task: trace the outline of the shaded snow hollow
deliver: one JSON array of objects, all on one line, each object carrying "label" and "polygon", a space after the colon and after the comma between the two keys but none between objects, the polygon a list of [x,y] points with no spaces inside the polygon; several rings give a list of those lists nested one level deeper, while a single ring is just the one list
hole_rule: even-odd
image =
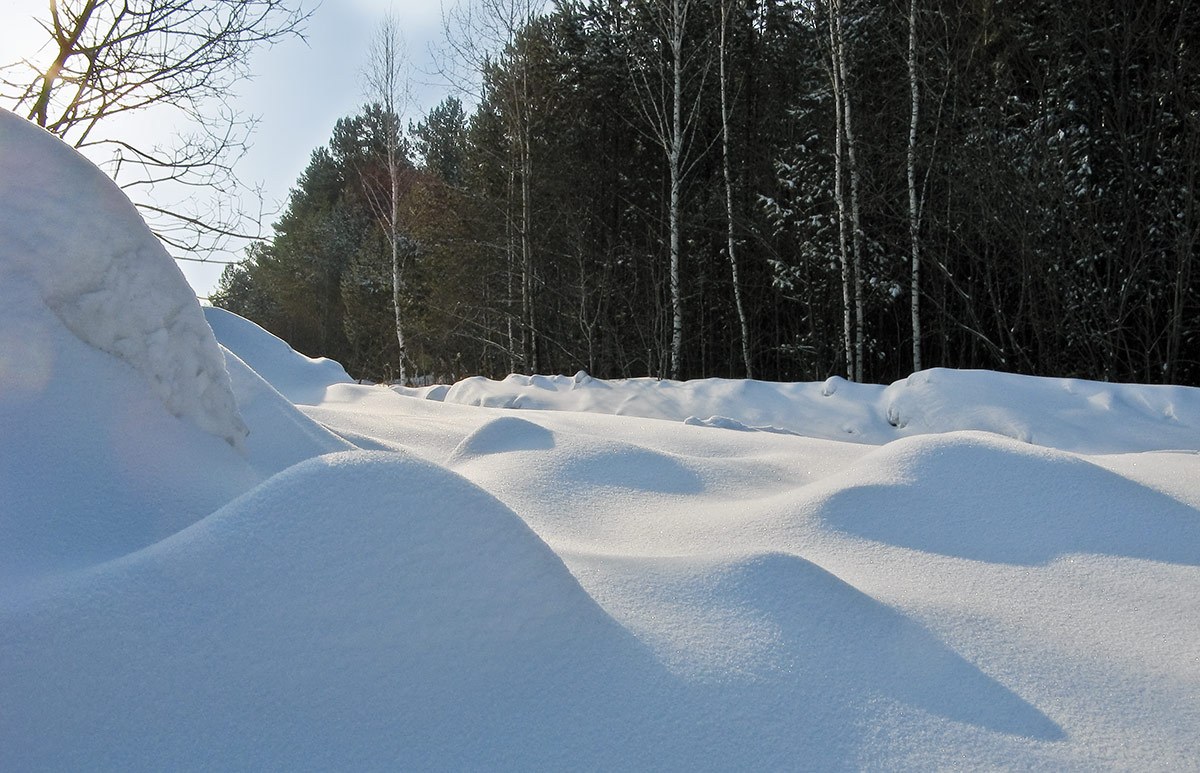
[{"label": "shaded snow hollow", "polygon": [[248,432],[237,410],[222,355],[192,290],[174,262],[118,186],[80,154],[34,124],[0,108],[0,283],[14,283],[19,276],[31,280],[41,299],[71,332],[84,342],[120,358],[141,374],[171,413],[194,422],[201,428],[238,447]]}]

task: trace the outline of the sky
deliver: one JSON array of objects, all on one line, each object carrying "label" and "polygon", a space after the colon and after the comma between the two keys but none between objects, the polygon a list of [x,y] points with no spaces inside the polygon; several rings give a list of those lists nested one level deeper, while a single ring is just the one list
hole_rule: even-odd
[{"label": "sky", "polygon": [[[390,8],[400,20],[413,66],[413,99],[408,118],[417,118],[439,102],[452,90],[433,73],[436,68],[431,49],[437,47],[442,36],[442,4],[436,0],[325,0],[318,5],[314,0],[305,0],[305,8],[316,8],[306,28],[304,40],[292,39],[256,53],[252,60],[253,78],[240,85],[236,103],[242,111],[260,117],[250,150],[237,167],[240,178],[264,189],[266,212],[277,211],[284,205],[288,192],[308,162],[312,151],[327,142],[337,119],[354,114],[363,100],[360,75],[365,65],[370,36]],[[34,54],[45,38],[33,18],[47,16],[48,0],[1,0],[0,5],[0,61],[7,63]],[[207,296],[219,277],[224,265],[178,262],[186,277],[199,296]],[[240,254],[216,256],[225,260],[239,260]],[[267,217],[262,225],[268,231],[273,218]]]}]

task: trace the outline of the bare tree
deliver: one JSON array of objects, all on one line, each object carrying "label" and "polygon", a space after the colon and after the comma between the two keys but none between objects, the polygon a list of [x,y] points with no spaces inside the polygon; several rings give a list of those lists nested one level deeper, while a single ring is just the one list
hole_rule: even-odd
[{"label": "bare tree", "polygon": [[[131,195],[165,244],[198,254],[215,248],[228,238],[243,236],[243,211],[235,196],[244,189],[234,173],[234,166],[245,151],[255,122],[232,107],[233,85],[249,74],[249,56],[257,48],[297,34],[310,15],[293,0],[49,0],[48,17],[38,20],[49,40],[31,57],[0,67],[0,100],[78,149],[111,150],[111,174],[125,190],[140,189],[144,195]],[[131,139],[115,119],[160,107],[170,107],[194,130],[178,137],[173,144],[148,144]],[[148,193],[166,182],[216,191],[220,198],[205,212],[155,203]]]},{"label": "bare tree", "polygon": [[366,186],[369,200],[382,226],[390,248],[392,276],[392,297],[395,331],[399,347],[398,362],[398,377],[401,383],[407,382],[406,361],[407,354],[402,317],[403,266],[401,253],[408,241],[399,224],[399,191],[401,174],[407,169],[407,159],[401,145],[401,121],[409,100],[409,62],[406,45],[396,16],[389,12],[379,25],[371,42],[364,76],[365,94],[368,100],[382,108],[383,120],[386,184],[385,191],[376,191],[370,184]]},{"label": "bare tree", "polygon": [[[463,91],[482,101],[485,75],[498,69],[507,75],[503,94],[509,140],[509,205],[516,203],[516,213],[509,212],[506,218],[506,229],[509,235],[509,265],[519,266],[520,298],[521,358],[525,371],[535,374],[539,369],[539,338],[535,298],[535,281],[533,237],[533,139],[535,130],[533,113],[534,87],[529,53],[523,49],[521,37],[542,14],[546,3],[542,0],[475,0],[456,5],[444,12],[443,25],[445,48],[441,57],[441,74]],[[509,320],[510,352],[516,349],[511,314]],[[510,285],[518,271],[509,270]],[[517,293],[510,288],[510,299]]]},{"label": "bare tree", "polygon": [[681,270],[681,185],[689,170],[688,141],[698,122],[701,87],[695,88],[696,100],[685,110],[685,80],[698,80],[701,85],[707,74],[709,63],[698,46],[690,46],[687,37],[687,21],[693,0],[642,0],[663,50],[661,57],[652,52],[631,52],[630,69],[643,122],[652,140],[662,149],[667,161],[670,193],[668,216],[669,224],[669,264],[671,315],[670,377],[680,378],[684,327]]}]

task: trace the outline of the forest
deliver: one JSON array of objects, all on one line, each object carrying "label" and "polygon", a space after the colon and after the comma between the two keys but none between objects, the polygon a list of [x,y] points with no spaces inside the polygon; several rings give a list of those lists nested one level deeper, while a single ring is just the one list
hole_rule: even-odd
[{"label": "forest", "polygon": [[404,119],[389,91],[338,122],[327,145],[314,151],[269,239],[254,243],[223,275],[211,302],[257,322],[307,355],[336,358],[357,378],[423,383],[516,373],[588,373],[596,377],[735,378],[806,382],[835,376],[884,383],[928,367],[978,368],[1045,376],[1200,385],[1200,276],[1198,269],[1200,145],[1200,5],[1183,0],[561,0],[553,4],[492,0],[482,4],[488,46],[459,48],[481,87],[475,100],[449,96],[425,115]]}]

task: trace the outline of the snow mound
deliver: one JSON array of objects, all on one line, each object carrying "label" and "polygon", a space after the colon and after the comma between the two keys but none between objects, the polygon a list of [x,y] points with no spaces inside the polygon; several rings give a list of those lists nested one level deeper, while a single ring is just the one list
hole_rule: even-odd
[{"label": "snow mound", "polygon": [[720,416],[711,416],[705,419],[694,417],[689,417],[683,420],[684,425],[716,428],[744,432],[766,432],[775,434],[794,435],[800,434],[791,430],[768,426],[754,427],[748,426],[732,418]]},{"label": "snow mound", "polygon": [[398,394],[412,398],[438,402],[442,402],[452,386],[445,384],[434,384],[429,386],[419,387],[408,387],[401,385],[391,385],[390,388]]},{"label": "snow mound", "polygon": [[989,433],[957,432],[901,439],[864,456],[846,472],[816,485],[832,490],[817,503],[821,517],[835,527],[875,541],[950,556],[997,563],[1044,564],[1062,555],[1083,553],[1128,557],[1200,566],[1200,522],[1194,510],[1179,501],[1071,454],[1034,446]]},{"label": "snow mound", "polygon": [[229,443],[169,413],[141,376],[126,363],[80,341],[46,306],[30,278],[7,274],[0,281],[0,590],[22,580],[114,558],[156,542],[212,512],[263,479]]},{"label": "snow mound", "polygon": [[452,465],[471,457],[516,451],[531,450],[552,450],[555,446],[555,440],[552,432],[540,426],[516,417],[501,417],[487,422],[462,440],[449,457],[447,464]]},{"label": "snow mound", "polygon": [[486,493],[445,469],[395,453],[352,452],[321,457],[296,465],[197,524],[152,547],[49,587],[15,613],[0,607],[5,656],[0,661],[0,691],[8,708],[0,732],[6,765],[15,769],[341,768],[410,769],[617,767],[633,764],[652,744],[643,726],[671,705],[657,698],[666,675],[643,645],[619,626],[581,589],[562,562],[518,517]]},{"label": "snow mound", "polygon": [[182,274],[121,190],[91,163],[49,133],[0,108],[0,282],[11,282],[17,274],[30,278],[41,298],[77,338],[128,363],[143,377],[170,412],[237,446],[248,432],[237,411],[220,350],[193,294]]},{"label": "snow mound", "polygon": [[606,381],[585,377],[511,375],[499,382],[477,376],[457,382],[441,397],[447,402],[486,407],[600,413],[677,421],[723,429],[772,431],[880,446],[905,436],[963,430],[987,431],[1047,447],[1082,453],[1116,453],[1176,449],[1200,450],[1200,388],[1107,383],[932,368],[886,386],[852,383],[835,376],[822,383],[777,383],[748,380],[706,379],[683,382],[645,378]]},{"label": "snow mound", "polygon": [[486,480],[487,470],[507,463],[491,459],[491,455],[504,451],[529,450],[555,450],[525,459],[523,474],[526,485],[534,477],[554,481],[556,498],[568,499],[575,495],[591,497],[626,493],[692,495],[701,494],[705,488],[702,477],[688,459],[625,441],[571,437],[558,438],[549,430],[514,417],[493,420],[465,439],[447,460],[447,465],[470,473],[468,477],[482,476]]},{"label": "snow mound", "polygon": [[727,610],[731,617],[770,634],[758,667],[764,676],[782,671],[788,673],[798,691],[823,693],[822,702],[851,704],[868,692],[948,718],[1005,733],[1047,739],[1062,738],[1062,732],[1044,715],[971,665],[914,620],[863,593],[816,564],[794,555],[771,553],[751,556],[695,574],[690,592],[693,602],[711,609]]},{"label": "snow mound", "polygon": [[226,310],[214,307],[204,307],[203,313],[218,342],[236,355],[275,389],[293,403],[311,405],[322,402],[327,386],[338,383],[349,383],[353,381],[340,364],[327,358],[309,358],[295,351],[285,342],[254,323]]}]

